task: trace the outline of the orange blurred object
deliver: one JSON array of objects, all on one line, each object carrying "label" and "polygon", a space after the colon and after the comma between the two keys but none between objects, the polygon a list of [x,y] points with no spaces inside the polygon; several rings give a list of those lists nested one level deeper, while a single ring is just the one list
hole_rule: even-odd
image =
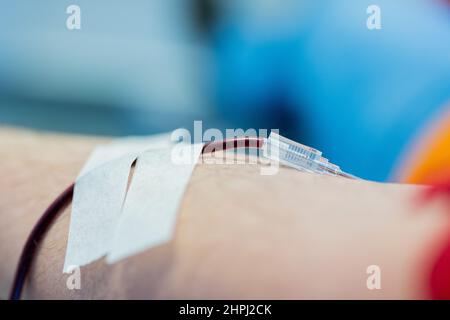
[{"label": "orange blurred object", "polygon": [[409,159],[409,164],[403,172],[401,180],[402,182],[418,184],[429,184],[433,185],[441,179],[443,174],[446,173],[450,174],[450,110],[447,110],[437,122],[437,125],[433,127],[428,135],[422,142],[419,147]]}]

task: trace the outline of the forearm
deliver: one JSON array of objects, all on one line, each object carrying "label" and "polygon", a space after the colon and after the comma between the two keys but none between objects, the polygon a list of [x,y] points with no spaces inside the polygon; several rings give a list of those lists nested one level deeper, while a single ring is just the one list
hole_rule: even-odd
[{"label": "forearm", "polygon": [[[70,216],[70,207],[64,211],[48,233],[39,250],[25,290],[25,297],[32,298],[416,298],[427,297],[423,286],[426,281],[428,264],[434,259],[442,237],[448,230],[449,222],[442,205],[437,202],[421,208],[415,207],[411,202],[420,190],[415,187],[378,184],[304,174],[284,167],[275,176],[261,176],[257,165],[213,165],[199,164],[195,169],[181,205],[175,236],[171,242],[111,265],[98,261],[81,269],[81,290],[69,290],[66,285],[67,276],[62,273]],[[75,177],[97,140],[72,137],[51,139],[52,143],[46,142],[46,137],[39,136],[32,141],[30,137],[23,139],[22,147],[6,146],[14,150],[2,168],[8,178],[1,181],[3,193],[1,208],[1,272],[2,297],[9,287],[22,245],[36,220],[46,207]],[[380,266],[383,273],[383,290],[369,291],[366,286],[366,267],[374,264]]]}]

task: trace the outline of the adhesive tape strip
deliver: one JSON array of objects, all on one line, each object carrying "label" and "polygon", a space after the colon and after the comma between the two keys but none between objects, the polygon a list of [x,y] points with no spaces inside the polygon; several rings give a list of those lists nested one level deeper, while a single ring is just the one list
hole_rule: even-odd
[{"label": "adhesive tape strip", "polygon": [[185,145],[181,151],[191,156],[191,160],[182,164],[173,162],[171,148],[166,148],[150,151],[143,154],[138,158],[135,171],[127,196],[121,216],[118,223],[111,249],[107,257],[107,263],[113,263],[142,251],[167,242],[172,238],[176,223],[179,206],[190,177],[204,144]]},{"label": "adhesive tape strip", "polygon": [[77,180],[74,188],[74,192],[69,234],[64,267],[64,272],[69,272],[71,266],[82,266],[90,263],[105,255],[109,247],[109,242],[115,229],[117,219],[119,216],[121,207],[123,203],[128,180],[128,174],[132,163],[135,159],[135,156],[124,156],[124,157],[111,161],[85,174]]},{"label": "adhesive tape strip", "polygon": [[171,145],[170,135],[156,135],[158,136],[119,139],[110,144],[98,147],[93,153],[81,171],[76,181],[73,196],[71,220],[64,267],[64,272],[68,272],[72,266],[82,266],[90,263],[106,255],[110,247],[110,243],[123,205],[131,166],[140,153],[153,148],[158,148]]}]

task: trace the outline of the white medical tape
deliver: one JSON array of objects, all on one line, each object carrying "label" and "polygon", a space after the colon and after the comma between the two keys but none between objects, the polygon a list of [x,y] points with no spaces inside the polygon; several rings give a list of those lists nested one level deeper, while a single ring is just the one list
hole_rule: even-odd
[{"label": "white medical tape", "polygon": [[67,248],[63,272],[68,272],[72,266],[82,266],[90,263],[106,255],[108,251],[124,201],[131,166],[138,156],[144,151],[171,145],[170,135],[159,135],[148,137],[131,137],[117,140],[109,144],[98,147],[92,154],[80,173],[75,183]]},{"label": "white medical tape", "polygon": [[188,155],[189,160],[182,164],[175,160],[171,148],[162,148],[144,153],[138,159],[133,177],[117,227],[107,259],[107,263],[113,263],[140,252],[170,241],[173,235],[177,220],[179,206],[193,170],[198,160],[203,144],[183,146],[179,151]]}]

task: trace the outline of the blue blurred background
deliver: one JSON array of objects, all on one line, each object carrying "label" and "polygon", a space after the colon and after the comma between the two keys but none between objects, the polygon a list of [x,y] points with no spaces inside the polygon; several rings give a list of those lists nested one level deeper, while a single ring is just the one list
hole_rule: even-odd
[{"label": "blue blurred background", "polygon": [[[281,134],[322,150],[327,157],[347,171],[365,178],[381,181],[388,180],[406,148],[424,125],[450,101],[450,4],[444,0],[334,0],[136,0],[132,1],[80,0],[0,0],[0,124],[15,125],[57,131],[108,135],[150,134],[182,127],[192,128],[193,120],[203,120],[203,128],[279,128]],[[368,30],[366,9],[371,3],[381,7],[382,30]],[[71,3],[81,7],[81,30],[68,30],[66,9]]]}]

